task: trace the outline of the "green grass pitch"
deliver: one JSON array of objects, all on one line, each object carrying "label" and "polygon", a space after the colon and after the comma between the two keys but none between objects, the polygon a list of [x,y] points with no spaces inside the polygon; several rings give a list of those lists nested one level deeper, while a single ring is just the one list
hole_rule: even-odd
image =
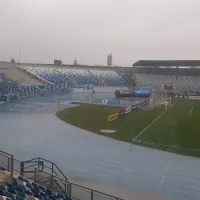
[{"label": "green grass pitch", "polygon": [[[135,144],[182,154],[200,157],[200,100],[178,99],[172,99],[172,105],[162,116],[158,118],[165,110],[166,109],[164,105],[153,108],[141,108],[133,111],[112,122],[108,123],[107,120],[108,115],[119,111],[124,108],[101,105],[92,105],[84,104],[61,111],[57,112],[57,116],[68,123],[86,130],[126,142],[132,142],[132,139],[136,137],[152,122],[157,118],[155,122],[134,141]],[[109,129],[117,131],[114,133],[101,133],[101,129]]]}]

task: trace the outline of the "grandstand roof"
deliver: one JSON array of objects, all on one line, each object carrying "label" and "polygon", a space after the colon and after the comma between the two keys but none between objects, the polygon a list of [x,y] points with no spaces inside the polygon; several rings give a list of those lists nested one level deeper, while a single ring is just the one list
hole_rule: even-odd
[{"label": "grandstand roof", "polygon": [[200,66],[200,60],[140,60],[136,62],[132,65],[135,66],[146,66],[144,67],[153,66]]}]

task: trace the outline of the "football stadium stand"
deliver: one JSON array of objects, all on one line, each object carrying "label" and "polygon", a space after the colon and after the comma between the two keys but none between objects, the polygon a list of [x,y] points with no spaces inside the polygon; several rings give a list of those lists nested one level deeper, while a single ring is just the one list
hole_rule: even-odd
[{"label": "football stadium stand", "polygon": [[18,66],[19,68],[24,70],[33,75],[36,76],[42,80],[45,80],[53,84],[63,83],[64,82],[69,81],[73,82],[76,86],[81,86],[86,84],[90,84],[96,86],[126,86],[126,83],[121,76],[119,76],[115,70],[109,69],[97,69],[87,68],[63,67],[62,68],[57,66],[54,67],[50,66],[40,67],[42,66],[22,64]]},{"label": "football stadium stand", "polygon": [[176,92],[193,91],[200,91],[200,77],[190,76],[182,76],[166,75],[148,74],[142,74],[136,73],[134,74],[136,85],[142,87],[148,87],[157,91],[163,91],[164,85],[166,84],[170,85],[169,84],[173,85],[174,89]]},{"label": "football stadium stand", "polygon": [[9,80],[2,74],[0,74],[0,94],[5,94],[10,93],[11,90],[18,87],[18,84],[13,82]]},{"label": "football stadium stand", "polygon": [[76,66],[64,65],[60,66],[44,64],[18,64],[10,62],[0,62],[0,102],[3,102],[21,98],[22,97],[30,96],[40,94],[56,92],[69,92],[73,88],[84,88],[90,84],[91,88],[100,86],[107,87],[116,87],[118,86],[123,87],[128,85],[126,81],[116,72],[116,69],[109,69],[105,67],[85,66]]},{"label": "football stadium stand", "polygon": [[145,60],[141,60],[133,64],[134,75],[134,79],[137,86],[140,87],[148,87],[152,89],[153,90],[160,92],[165,90],[167,86],[171,86],[171,89],[175,92],[196,91],[200,91],[200,61],[198,60],[193,60],[189,61],[185,60],[167,61],[149,60],[151,61]]}]

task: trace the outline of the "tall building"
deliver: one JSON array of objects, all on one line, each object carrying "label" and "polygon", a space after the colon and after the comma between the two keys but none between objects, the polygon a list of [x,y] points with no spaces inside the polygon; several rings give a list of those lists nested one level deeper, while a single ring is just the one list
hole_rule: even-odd
[{"label": "tall building", "polygon": [[107,64],[108,66],[112,66],[112,62],[113,56],[112,58],[112,53],[110,54],[108,54],[107,59]]}]

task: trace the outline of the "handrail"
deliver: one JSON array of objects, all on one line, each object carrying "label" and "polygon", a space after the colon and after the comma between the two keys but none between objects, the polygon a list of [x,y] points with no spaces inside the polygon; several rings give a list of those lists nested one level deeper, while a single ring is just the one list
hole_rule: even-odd
[{"label": "handrail", "polygon": [[[4,167],[6,167],[9,172],[10,170],[11,174],[11,180],[13,178],[13,174],[14,164],[14,156],[13,155],[1,150],[0,151],[0,155],[1,155],[7,158],[7,165],[4,165]],[[3,165],[1,162],[0,164]]]},{"label": "handrail", "polygon": [[0,153],[7,154],[5,155],[13,156],[13,155],[1,150],[0,149]]},{"label": "handrail", "polygon": [[73,183],[72,183],[68,180],[63,179],[59,177],[49,173],[37,168],[35,168],[35,176],[38,169],[39,172],[41,172],[50,176],[51,177],[53,177],[59,179],[60,181],[64,181],[65,182],[74,185],[72,186],[76,186],[83,189],[88,190],[92,192],[98,193],[109,197],[111,198],[115,198],[117,200],[124,200],[120,198],[109,194],[98,191],[84,186]]},{"label": "handrail", "polygon": [[23,162],[21,162],[25,164],[26,163],[31,163],[36,162],[36,164],[31,165],[23,168],[23,169],[27,169],[37,165],[38,164],[43,161],[44,161],[51,164],[51,168],[47,166],[44,164],[42,166],[47,168],[51,170],[53,175],[54,172],[58,177],[57,171],[56,173],[55,169],[58,170],[59,173],[63,176],[65,180],[69,180],[68,179],[64,174],[59,168],[56,164],[50,161],[40,157],[36,157],[38,158],[34,158]]},{"label": "handrail", "polygon": [[45,159],[39,157],[39,159],[42,159],[42,161],[45,161],[50,163],[54,165],[58,171],[62,174],[65,179],[68,180],[66,176],[64,174],[58,167],[55,163],[52,162]]}]

